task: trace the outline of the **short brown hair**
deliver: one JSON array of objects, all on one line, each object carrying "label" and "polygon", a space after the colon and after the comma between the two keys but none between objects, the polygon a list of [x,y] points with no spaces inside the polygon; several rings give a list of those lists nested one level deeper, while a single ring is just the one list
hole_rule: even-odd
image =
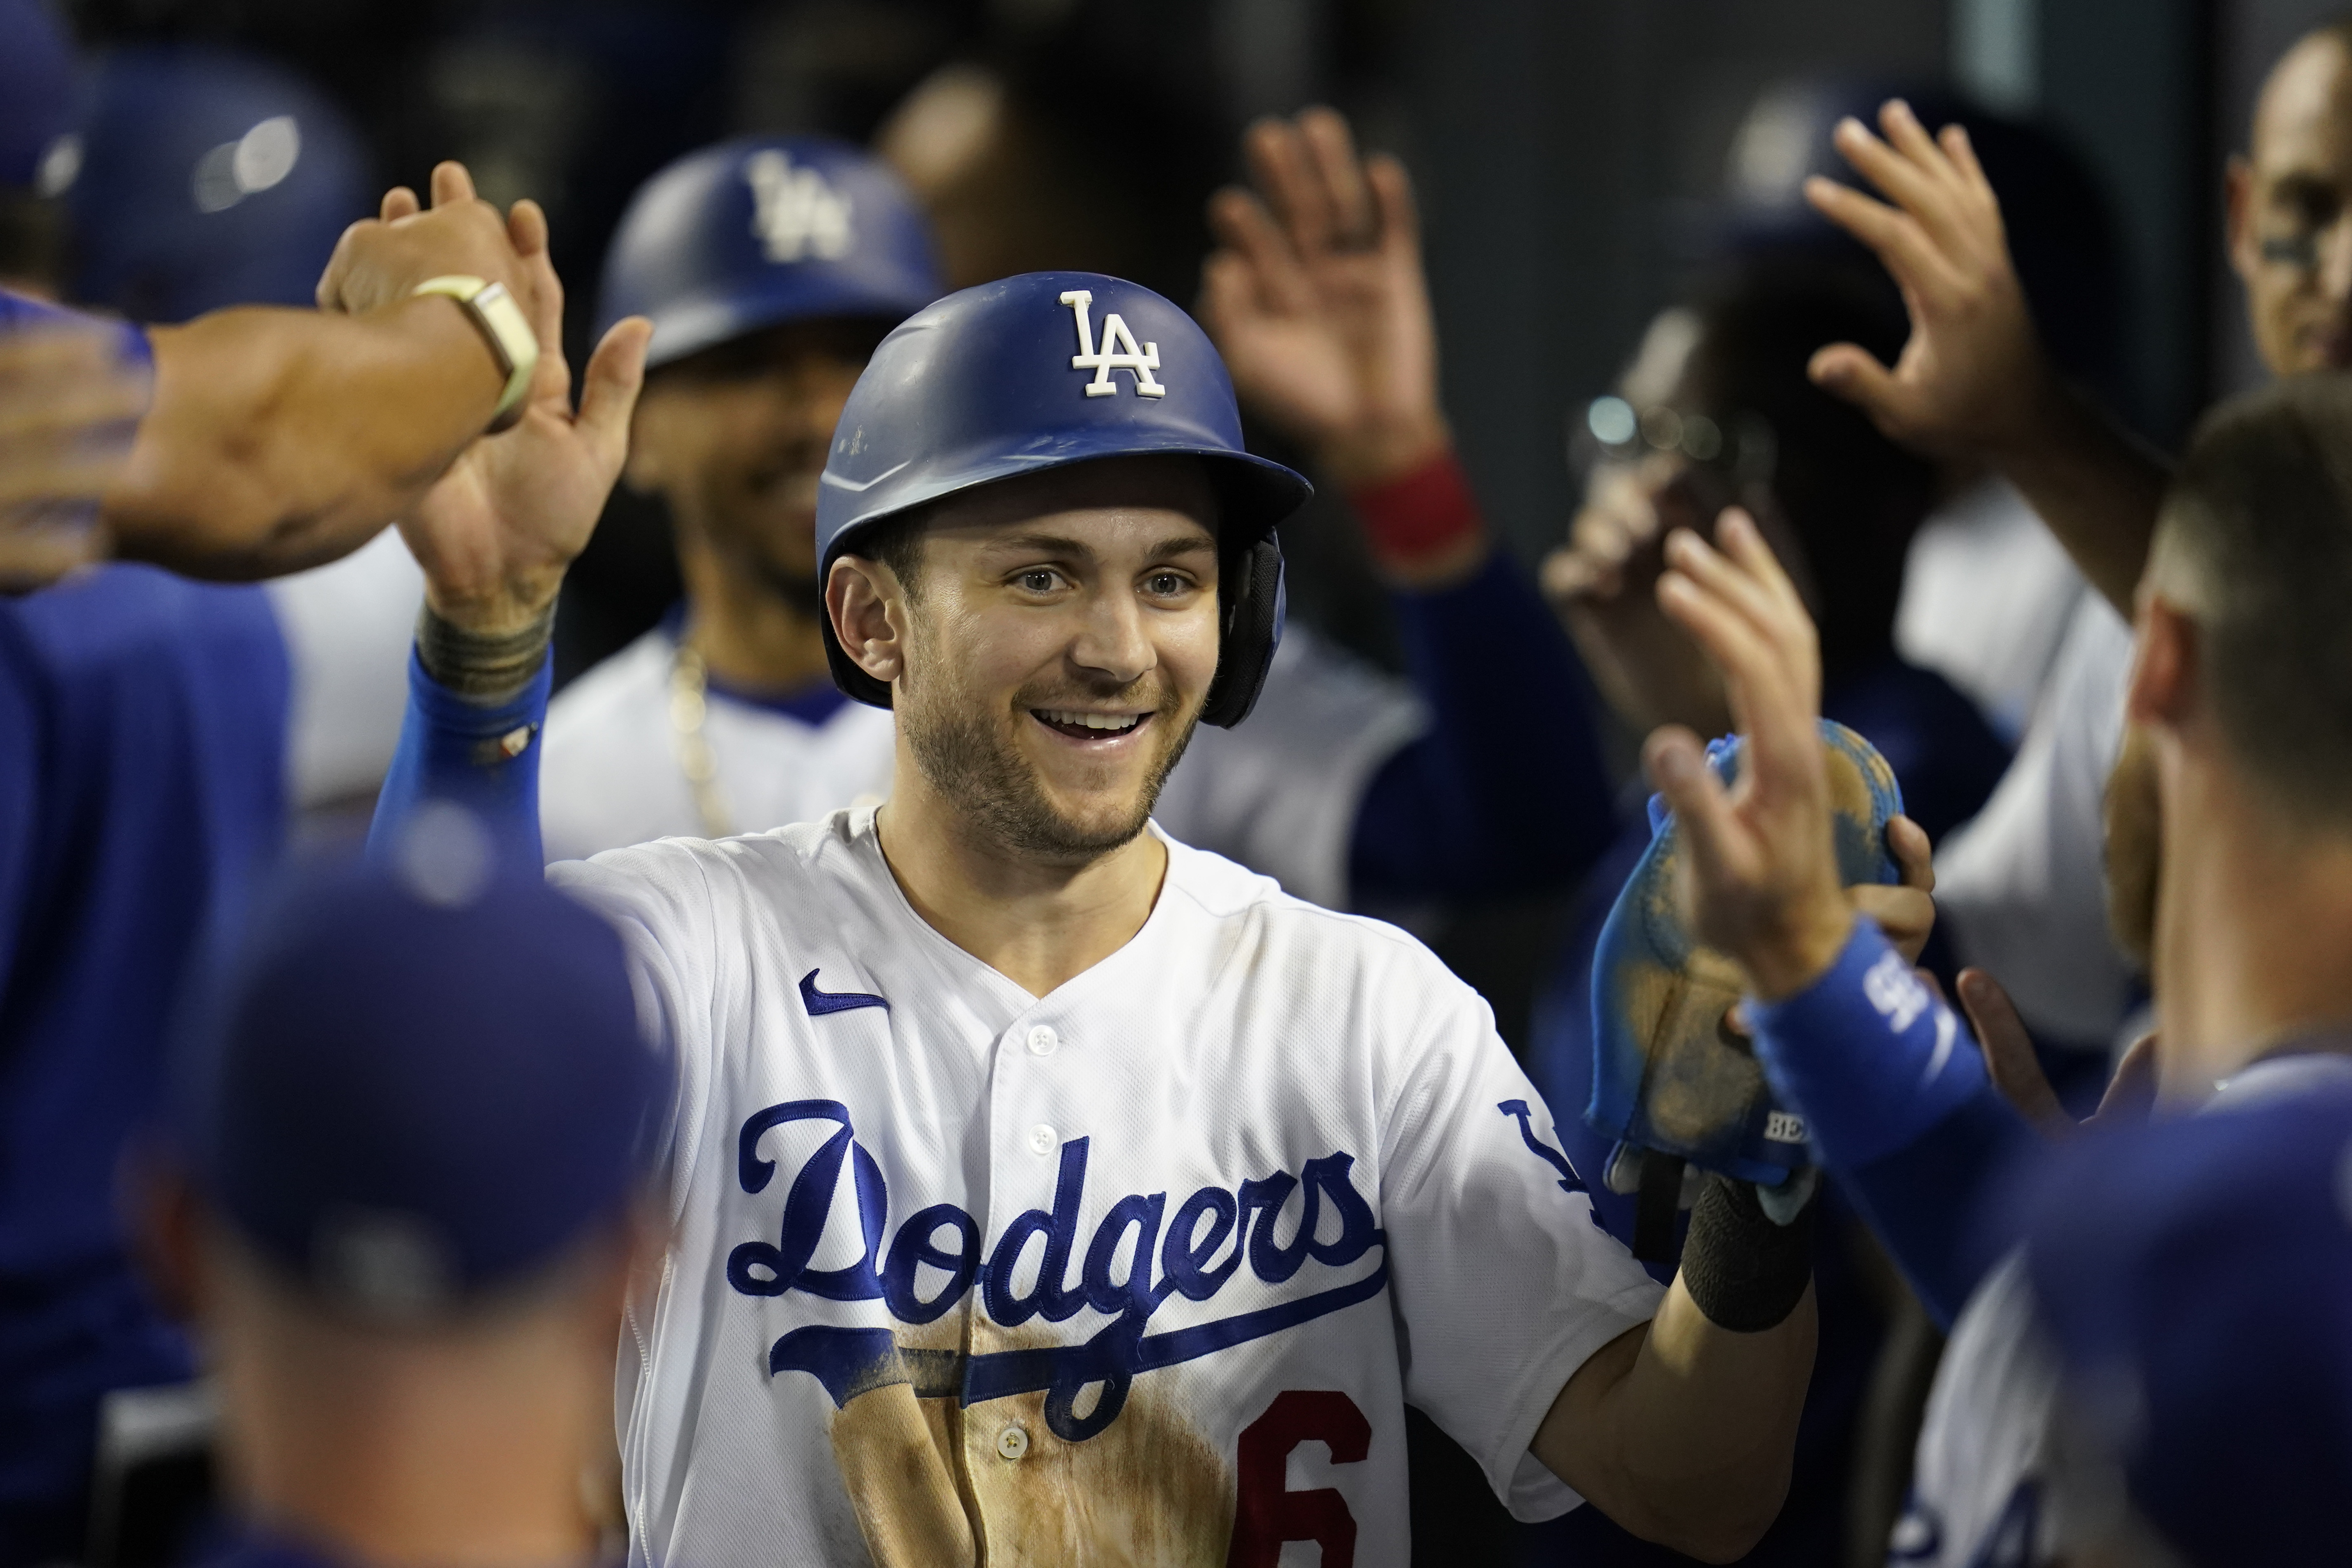
[{"label": "short brown hair", "polygon": [[2200,632],[2199,667],[2226,742],[2252,778],[2296,816],[2352,828],[2352,375],[2315,374],[2292,377],[2226,403],[2202,420],[2162,508],[2149,568],[2152,583],[2196,620]]},{"label": "short brown hair", "polygon": [[842,552],[878,562],[888,567],[910,600],[919,597],[919,581],[923,552],[923,534],[933,506],[928,503],[889,516],[867,528]]}]

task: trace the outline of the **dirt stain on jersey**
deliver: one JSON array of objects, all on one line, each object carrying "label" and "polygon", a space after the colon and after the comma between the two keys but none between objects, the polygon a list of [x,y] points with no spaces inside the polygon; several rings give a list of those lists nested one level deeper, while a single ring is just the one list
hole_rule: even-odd
[{"label": "dirt stain on jersey", "polygon": [[[1054,1564],[1085,1568],[1217,1568],[1225,1562],[1234,1520],[1234,1479],[1224,1456],[1199,1432],[1170,1379],[1137,1378],[1117,1419],[1093,1438],[1071,1444],[1053,1436],[1045,1417],[1045,1393],[1036,1392],[965,1407],[950,1397],[919,1397],[909,1382],[877,1387],[850,1400],[832,1419],[831,1445],[877,1568],[938,1568],[946,1564]],[[1050,1334],[1013,1333],[984,1324],[989,1352],[1062,1342]],[[901,1348],[948,1348],[921,1339],[902,1328]]]}]

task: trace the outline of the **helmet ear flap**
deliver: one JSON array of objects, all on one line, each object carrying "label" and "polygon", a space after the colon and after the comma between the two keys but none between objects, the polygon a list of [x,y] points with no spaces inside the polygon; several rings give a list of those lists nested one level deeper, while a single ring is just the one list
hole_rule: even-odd
[{"label": "helmet ear flap", "polygon": [[1220,589],[1222,626],[1218,668],[1200,718],[1202,723],[1229,729],[1242,722],[1255,707],[1281,638],[1286,609],[1281,550],[1277,539],[1271,532],[1245,547],[1229,564]]}]

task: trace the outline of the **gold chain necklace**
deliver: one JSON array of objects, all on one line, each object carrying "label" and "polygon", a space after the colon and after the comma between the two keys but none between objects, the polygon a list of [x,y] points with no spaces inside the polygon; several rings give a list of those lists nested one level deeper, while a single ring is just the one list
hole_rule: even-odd
[{"label": "gold chain necklace", "polygon": [[681,636],[676,646],[671,674],[668,710],[674,733],[677,763],[693,795],[705,837],[716,839],[732,836],[731,816],[716,780],[716,756],[703,731],[708,710],[707,661]]}]

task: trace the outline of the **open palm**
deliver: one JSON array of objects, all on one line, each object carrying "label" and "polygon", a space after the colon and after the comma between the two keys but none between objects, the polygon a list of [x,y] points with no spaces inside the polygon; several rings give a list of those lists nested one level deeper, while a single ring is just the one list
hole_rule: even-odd
[{"label": "open palm", "polygon": [[570,563],[583,550],[625,458],[631,415],[641,383],[651,324],[634,317],[613,327],[591,357],[578,409],[572,406],[570,370],[561,350],[562,288],[548,256],[545,219],[534,203],[517,203],[511,220],[515,247],[535,281],[532,325],[543,348],[522,417],[510,430],[476,439],[399,527],[426,577],[428,605],[442,617],[476,632],[509,632],[531,622],[552,602]]},{"label": "open palm", "polygon": [[1202,315],[1231,371],[1238,395],[1264,417],[1310,447],[1333,476],[1349,484],[1373,483],[1417,467],[1448,440],[1437,401],[1436,344],[1408,176],[1395,159],[1358,157],[1344,118],[1327,108],[1305,111],[1295,123],[1270,120],[1253,126],[1245,145],[1258,194],[1235,188],[1218,193],[1209,213],[1221,247],[1204,264]]}]

